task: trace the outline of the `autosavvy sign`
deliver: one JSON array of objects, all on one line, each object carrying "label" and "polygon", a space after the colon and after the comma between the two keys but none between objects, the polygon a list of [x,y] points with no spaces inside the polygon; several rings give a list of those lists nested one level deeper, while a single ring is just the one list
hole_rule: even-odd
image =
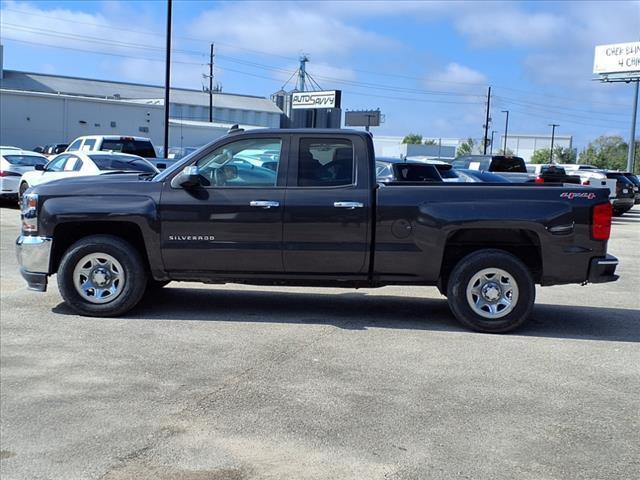
[{"label": "autosavvy sign", "polygon": [[292,93],[292,100],[291,109],[319,109],[340,108],[341,91],[335,90],[337,91],[325,91],[303,92]]},{"label": "autosavvy sign", "polygon": [[596,46],[595,51],[594,66],[593,73],[599,74],[640,72],[640,42],[623,43]]}]

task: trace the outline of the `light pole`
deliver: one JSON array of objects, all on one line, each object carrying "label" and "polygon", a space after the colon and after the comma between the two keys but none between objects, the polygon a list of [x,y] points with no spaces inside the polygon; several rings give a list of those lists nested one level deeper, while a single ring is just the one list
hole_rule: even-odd
[{"label": "light pole", "polygon": [[635,153],[635,139],[636,121],[638,105],[638,95],[639,91],[640,79],[635,79],[635,90],[633,107],[631,129],[628,152],[627,161],[627,171],[634,173]]},{"label": "light pole", "polygon": [[552,126],[551,146],[550,152],[550,156],[549,163],[553,163],[553,149],[554,145],[555,129],[560,125],[558,124],[549,124],[547,125]]},{"label": "light pole", "polygon": [[492,130],[491,135],[490,151],[490,155],[494,154],[493,153],[494,135],[497,132]]},{"label": "light pole", "polygon": [[509,114],[509,110],[502,110],[501,112],[506,114],[505,128],[504,137],[504,142],[503,155],[507,155],[507,136],[508,132]]},{"label": "light pole", "polygon": [[166,47],[165,78],[164,116],[164,157],[168,159],[169,139],[169,112],[170,102],[170,77],[171,55],[171,36],[172,0],[167,0],[167,15],[166,38]]}]

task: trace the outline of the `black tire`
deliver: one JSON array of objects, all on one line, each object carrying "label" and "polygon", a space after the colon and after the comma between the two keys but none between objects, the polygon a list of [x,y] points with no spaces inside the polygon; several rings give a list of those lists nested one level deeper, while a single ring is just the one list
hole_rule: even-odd
[{"label": "black tire", "polygon": [[613,209],[613,216],[618,217],[623,215],[626,211],[627,210],[619,209]]},{"label": "black tire", "polygon": [[18,204],[21,204],[23,195],[29,187],[29,186],[26,181],[24,182],[22,182],[19,187],[18,197],[17,202],[18,200]]},{"label": "black tire", "polygon": [[[450,308],[454,315],[461,324],[473,330],[486,333],[503,333],[511,331],[521,326],[529,317],[532,311],[535,299],[535,284],[531,273],[527,267],[520,259],[505,251],[492,249],[484,249],[472,253],[466,256],[458,262],[451,273],[447,287],[447,295]],[[475,275],[484,270],[493,268],[502,270],[509,274],[515,282],[518,292],[517,299],[510,312],[499,318],[488,319],[477,313],[467,298],[467,288]]]},{"label": "black tire", "polygon": [[[81,239],[72,245],[64,254],[57,273],[57,279],[59,290],[66,303],[78,313],[85,316],[110,317],[122,315],[136,306],[144,294],[147,286],[147,274],[140,254],[132,245],[119,237],[108,235],[93,235]],[[82,297],[74,285],[74,270],[80,261],[87,255],[95,253],[108,254],[119,262],[124,272],[124,285],[117,297],[106,303],[95,304]]]}]

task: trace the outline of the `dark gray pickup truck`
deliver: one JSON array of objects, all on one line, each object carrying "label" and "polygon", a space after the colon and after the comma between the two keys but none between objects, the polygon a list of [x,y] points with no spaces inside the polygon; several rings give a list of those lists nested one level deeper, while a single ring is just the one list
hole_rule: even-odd
[{"label": "dark gray pickup truck", "polygon": [[532,312],[536,285],[614,281],[618,261],[606,252],[612,219],[607,189],[535,185],[393,181],[377,182],[372,138],[364,132],[316,129],[235,131],[192,154],[157,176],[117,173],[48,183],[28,190],[22,201],[22,233],[16,244],[23,275],[31,289],[45,291],[49,275],[57,274],[58,288],[65,301],[80,314],[94,316],[118,316],[132,309],[149,289],[158,289],[170,281],[189,281],[359,288],[389,285],[435,285],[447,298],[454,316],[467,327],[483,332],[505,332],[520,326]]}]

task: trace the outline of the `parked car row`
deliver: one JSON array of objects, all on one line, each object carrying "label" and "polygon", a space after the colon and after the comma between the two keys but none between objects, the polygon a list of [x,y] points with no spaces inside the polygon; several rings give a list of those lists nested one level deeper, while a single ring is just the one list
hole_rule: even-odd
[{"label": "parked car row", "polygon": [[0,147],[0,195],[3,200],[17,200],[21,176],[33,170],[37,167],[44,167],[49,160],[43,155],[35,152],[22,150],[12,147]]}]

